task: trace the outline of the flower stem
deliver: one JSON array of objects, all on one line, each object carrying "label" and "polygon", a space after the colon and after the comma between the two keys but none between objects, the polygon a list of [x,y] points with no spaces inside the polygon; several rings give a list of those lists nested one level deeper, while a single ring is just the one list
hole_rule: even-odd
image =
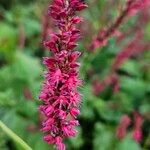
[{"label": "flower stem", "polygon": [[25,142],[17,135],[12,131],[1,121],[0,122],[0,127],[13,141],[17,143],[21,146],[23,150],[31,150],[33,149],[29,146],[28,146],[26,142]]}]

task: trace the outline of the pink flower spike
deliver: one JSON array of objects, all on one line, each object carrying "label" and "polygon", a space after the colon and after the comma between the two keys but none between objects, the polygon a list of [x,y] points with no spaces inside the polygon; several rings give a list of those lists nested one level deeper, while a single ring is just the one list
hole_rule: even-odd
[{"label": "pink flower spike", "polygon": [[118,32],[118,29],[125,20],[127,17],[135,15],[135,14],[141,10],[146,8],[150,6],[150,0],[126,0],[126,4],[124,9],[123,10],[116,19],[116,20],[109,28],[105,29],[100,29],[100,30],[97,35],[93,38],[92,42],[89,46],[88,50],[92,52],[96,51],[94,50],[101,47],[106,46],[106,43],[107,45],[109,39],[114,36],[116,37],[117,36],[121,33]]},{"label": "pink flower spike", "polygon": [[50,144],[55,144],[58,150],[65,150],[65,146],[63,142],[64,139],[73,136],[74,136],[78,133],[74,128],[80,124],[76,119],[80,112],[78,108],[80,104],[80,95],[78,91],[77,92],[78,87],[82,84],[78,77],[78,72],[80,65],[77,61],[78,57],[82,54],[79,52],[74,50],[77,45],[76,41],[80,38],[80,30],[76,29],[76,25],[82,21],[82,18],[76,16],[77,11],[80,11],[87,7],[81,0],[53,0],[52,4],[49,6],[49,10],[48,15],[52,18],[55,23],[55,25],[58,29],[58,32],[49,34],[51,39],[43,41],[44,46],[50,50],[52,54],[51,57],[45,57],[43,63],[46,67],[47,70],[44,75],[45,79],[39,98],[44,103],[38,108],[44,116],[42,127],[43,125],[42,131],[47,134],[43,139]]},{"label": "pink flower spike", "polygon": [[126,136],[127,132],[127,129],[131,122],[131,120],[127,115],[123,115],[121,118],[121,119],[116,131],[116,136],[118,139],[122,139]]},{"label": "pink flower spike", "polygon": [[132,135],[134,140],[138,142],[140,142],[142,139],[142,127],[143,119],[141,115],[137,112],[134,112],[133,116],[134,114],[134,125],[133,134]]}]

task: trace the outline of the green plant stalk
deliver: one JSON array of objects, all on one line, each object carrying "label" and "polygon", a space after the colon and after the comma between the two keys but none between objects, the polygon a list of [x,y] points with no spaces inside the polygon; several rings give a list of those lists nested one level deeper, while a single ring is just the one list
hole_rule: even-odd
[{"label": "green plant stalk", "polygon": [[17,135],[12,131],[1,121],[0,122],[0,127],[13,141],[17,143],[21,146],[23,150],[31,150],[33,149],[29,146],[27,146],[29,145],[25,142]]}]

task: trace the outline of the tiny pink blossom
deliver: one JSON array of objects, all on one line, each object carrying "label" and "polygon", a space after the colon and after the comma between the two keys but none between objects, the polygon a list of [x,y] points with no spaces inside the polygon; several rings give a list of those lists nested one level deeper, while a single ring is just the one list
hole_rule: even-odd
[{"label": "tiny pink blossom", "polygon": [[57,149],[61,150],[65,150],[65,146],[62,142],[63,139],[62,138],[58,136],[57,138],[56,136],[56,143]]},{"label": "tiny pink blossom", "polygon": [[76,117],[76,116],[80,114],[80,112],[78,108],[72,108],[70,112],[72,116],[74,116],[75,119]]}]

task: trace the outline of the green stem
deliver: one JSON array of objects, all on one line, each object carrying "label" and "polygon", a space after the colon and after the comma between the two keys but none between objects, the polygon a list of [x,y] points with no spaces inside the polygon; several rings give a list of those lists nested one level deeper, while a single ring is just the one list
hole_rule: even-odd
[{"label": "green stem", "polygon": [[13,141],[17,143],[21,146],[23,150],[31,150],[33,149],[29,146],[28,146],[26,142],[25,142],[17,135],[12,131],[1,121],[0,122],[0,127]]}]

